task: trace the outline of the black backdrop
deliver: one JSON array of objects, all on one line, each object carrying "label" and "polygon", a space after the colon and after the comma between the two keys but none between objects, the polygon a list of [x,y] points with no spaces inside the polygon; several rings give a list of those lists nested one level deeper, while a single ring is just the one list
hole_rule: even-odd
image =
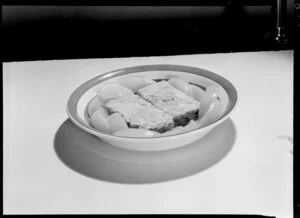
[{"label": "black backdrop", "polygon": [[[2,6],[2,13],[2,49],[2,57],[4,61],[44,60],[53,59],[120,57],[143,56],[172,55],[206,53],[250,51],[273,50],[266,41],[265,36],[275,25],[275,10],[266,0],[266,4],[246,8],[240,5],[225,6],[200,6],[194,7],[179,6],[175,7],[153,6],[142,7],[104,6],[21,6]],[[285,49],[293,48],[293,19],[285,19],[285,25],[289,34],[289,43]]]}]

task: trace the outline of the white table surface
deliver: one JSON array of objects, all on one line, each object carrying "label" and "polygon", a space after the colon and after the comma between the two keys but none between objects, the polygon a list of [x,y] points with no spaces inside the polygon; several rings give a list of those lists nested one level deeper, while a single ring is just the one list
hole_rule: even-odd
[{"label": "white table surface", "polygon": [[[157,213],[256,214],[280,217],[292,217],[293,209],[293,144],[288,137],[293,137],[293,51],[281,51],[279,52],[258,52],[152,57],[37,61],[3,63],[4,103],[4,214],[20,214],[119,213]],[[171,64],[188,65],[203,68],[221,75],[233,83],[239,93],[239,103],[231,118],[236,128],[236,140],[231,151],[218,163],[206,170],[191,176],[171,181],[151,184],[121,184],[98,180],[87,177],[72,170],[62,163],[55,153],[53,145],[54,137],[58,129],[67,118],[66,103],[71,93],[84,82],[100,74],[116,69],[142,64]]]}]

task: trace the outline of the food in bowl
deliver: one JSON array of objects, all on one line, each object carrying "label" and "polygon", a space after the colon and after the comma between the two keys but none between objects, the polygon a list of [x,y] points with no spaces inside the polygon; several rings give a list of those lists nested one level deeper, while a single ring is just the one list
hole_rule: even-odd
[{"label": "food in bowl", "polygon": [[[206,91],[200,87],[192,84],[179,77],[173,77],[168,79],[154,80],[146,77],[136,76],[126,76],[110,84],[106,84],[99,89],[95,98],[91,100],[87,107],[88,123],[93,127],[98,130],[118,136],[137,137],[156,137],[174,135],[191,131],[202,127],[217,120],[225,111],[225,107],[216,101],[216,99],[207,100]],[[204,106],[202,100],[204,100]]]},{"label": "food in bowl", "polygon": [[147,101],[149,102],[157,108],[172,116],[175,126],[184,126],[188,124],[190,120],[197,120],[200,103],[180,90],[176,88],[171,85],[166,81],[161,81],[156,83],[152,84],[138,90],[137,89],[137,94]]},{"label": "food in bowl", "polygon": [[[135,66],[114,70],[97,76],[87,81],[78,87],[70,96],[67,105],[67,112],[72,122],[81,129],[86,132],[93,135],[102,141],[114,146],[127,150],[144,151],[158,151],[172,149],[187,145],[202,138],[228,118],[236,107],[238,99],[237,89],[225,78],[217,74],[207,70],[191,66],[160,64],[162,65],[145,65]],[[128,124],[120,113],[110,113],[106,107],[106,103],[113,99],[130,95],[137,95],[137,91],[149,85],[159,82],[165,80],[171,85],[200,103],[198,117],[196,120],[191,119],[187,125],[183,126],[175,126],[170,130],[160,133],[152,130],[140,128],[133,128]],[[103,127],[103,130],[98,129]]]},{"label": "food in bowl", "polygon": [[113,99],[107,102],[105,106],[109,113],[117,113],[121,115],[126,122],[129,128],[144,129],[150,130],[161,133],[173,129],[174,123],[172,116],[157,108],[153,105],[137,95],[129,95],[129,96]]}]

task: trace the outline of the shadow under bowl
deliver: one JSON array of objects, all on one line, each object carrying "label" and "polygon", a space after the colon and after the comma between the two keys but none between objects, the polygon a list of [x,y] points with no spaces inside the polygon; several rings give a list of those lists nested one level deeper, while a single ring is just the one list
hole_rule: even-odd
[{"label": "shadow under bowl", "polygon": [[232,148],[234,144],[236,136],[236,130],[234,124],[230,118],[226,120],[201,139],[185,146],[168,150],[148,152],[146,151],[134,151],[120,148],[110,145],[93,135],[75,126],[68,118],[60,127],[55,135],[54,144],[54,148],[59,159],[66,165],[75,171],[85,176],[99,180],[110,182],[126,184],[142,184],[163,182],[186,177],[200,172],[209,168],[224,158]]}]

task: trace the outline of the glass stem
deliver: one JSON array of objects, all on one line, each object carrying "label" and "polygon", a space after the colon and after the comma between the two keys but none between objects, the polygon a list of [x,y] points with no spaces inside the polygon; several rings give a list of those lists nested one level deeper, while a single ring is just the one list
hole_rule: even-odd
[{"label": "glass stem", "polygon": [[282,4],[281,0],[277,0],[277,8],[276,13],[277,11],[276,15],[277,19],[276,26],[278,28],[280,28],[282,24]]}]

